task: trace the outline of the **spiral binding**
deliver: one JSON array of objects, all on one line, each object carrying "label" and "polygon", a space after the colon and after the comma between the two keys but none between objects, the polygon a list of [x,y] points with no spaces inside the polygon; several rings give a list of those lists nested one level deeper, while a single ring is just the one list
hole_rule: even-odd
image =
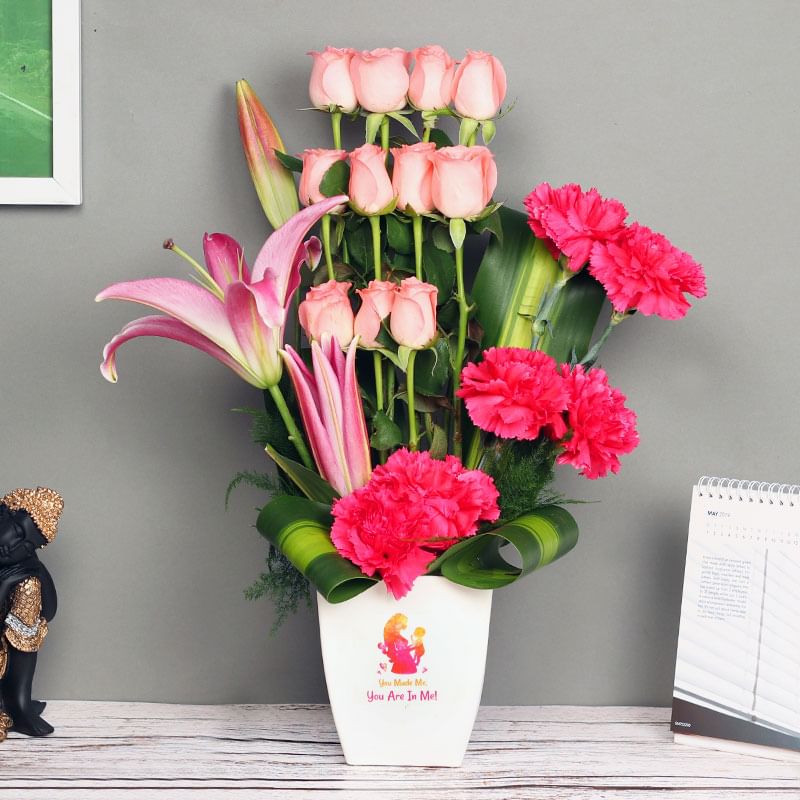
[{"label": "spiral binding", "polygon": [[702,476],[697,484],[699,496],[718,499],[724,499],[746,503],[756,503],[794,507],[800,505],[800,485],[753,481],[707,476]]}]

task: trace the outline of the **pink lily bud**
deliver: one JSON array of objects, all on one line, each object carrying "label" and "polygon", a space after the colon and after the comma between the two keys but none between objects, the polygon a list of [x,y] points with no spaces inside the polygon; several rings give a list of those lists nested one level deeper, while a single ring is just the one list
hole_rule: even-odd
[{"label": "pink lily bud", "polygon": [[304,363],[298,354],[288,345],[281,354],[292,382],[313,456],[321,476],[343,497],[368,483],[371,473],[369,440],[355,368],[357,338],[350,342],[346,359],[337,343],[328,335],[324,335],[321,342],[312,342],[312,372]]},{"label": "pink lily bud", "polygon": [[255,188],[264,211],[273,229],[279,228],[300,209],[293,174],[276,158],[275,151],[285,152],[284,144],[276,127],[262,104],[246,80],[239,80],[236,85],[239,128],[243,147]]}]

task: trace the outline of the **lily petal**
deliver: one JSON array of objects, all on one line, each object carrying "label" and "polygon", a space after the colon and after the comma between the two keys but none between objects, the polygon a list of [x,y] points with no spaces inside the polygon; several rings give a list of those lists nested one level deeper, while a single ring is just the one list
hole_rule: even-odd
[{"label": "lily petal", "polygon": [[355,336],[349,347],[344,368],[343,393],[343,425],[346,436],[345,441],[347,462],[354,488],[360,488],[368,482],[372,472],[369,439],[360,391],[356,374],[356,359],[359,337]]},{"label": "lily petal", "polygon": [[348,200],[346,195],[332,197],[307,207],[293,216],[267,238],[256,259],[252,273],[252,281],[257,282],[269,276],[275,287],[277,298],[286,306],[291,299],[293,290],[290,293],[290,286],[296,288],[298,279],[295,274],[299,272],[300,265],[305,259],[303,242],[311,229],[324,215]]},{"label": "lily petal", "polygon": [[101,372],[106,379],[114,384],[117,380],[116,361],[116,352],[121,345],[135,338],[149,336],[165,338],[184,343],[210,355],[228,367],[247,382],[255,386],[260,386],[256,377],[230,355],[207,338],[179,320],[159,315],[152,315],[135,320],[127,324],[104,348]]},{"label": "lily petal", "polygon": [[118,283],[108,287],[97,295],[96,301],[110,299],[125,300],[146,305],[164,313],[184,323],[228,352],[237,360],[242,360],[242,353],[226,316],[223,303],[208,291],[190,282],[172,278],[152,278],[142,280]]},{"label": "lily petal", "polygon": [[229,283],[240,280],[246,283],[250,283],[250,271],[244,256],[243,247],[232,237],[223,233],[205,233],[203,240],[203,246],[206,266],[212,278],[223,291]]},{"label": "lily petal", "polygon": [[319,412],[319,400],[315,387],[314,378],[300,357],[292,347],[287,345],[281,353],[294,388],[304,425],[315,461],[322,477],[326,480],[342,495],[345,491],[345,483],[343,474]]},{"label": "lily petal", "polygon": [[224,306],[228,321],[249,368],[258,378],[262,387],[274,386],[281,380],[282,366],[279,351],[281,344],[281,326],[264,320],[259,312],[257,301],[253,288],[243,282],[237,281],[227,285]]},{"label": "lily petal", "polygon": [[300,272],[303,263],[307,264],[311,272],[315,271],[322,257],[322,246],[320,241],[316,236],[312,236],[303,243],[302,248],[298,249],[295,257],[295,261],[289,274],[289,279],[286,290],[286,294],[285,307],[288,308],[289,302],[302,281]]}]

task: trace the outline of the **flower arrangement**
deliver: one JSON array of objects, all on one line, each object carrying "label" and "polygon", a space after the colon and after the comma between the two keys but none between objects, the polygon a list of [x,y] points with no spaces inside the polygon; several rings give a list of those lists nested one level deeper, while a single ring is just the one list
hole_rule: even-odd
[{"label": "flower arrangement", "polygon": [[[203,265],[169,240],[164,246],[186,259],[198,282],[164,277],[114,284],[97,296],[146,304],[161,313],[130,322],[104,349],[102,374],[115,382],[117,349],[130,339],[152,335],[177,340],[210,354],[264,394],[265,411],[255,412],[254,434],[276,465],[278,477],[239,475],[274,493],[258,517],[258,529],[270,542],[269,570],[252,592],[278,594],[311,583],[331,603],[348,600],[381,579],[394,597],[403,597],[421,575],[433,574],[473,588],[499,588],[565,554],[577,541],[577,525],[550,488],[555,464],[570,465],[591,481],[620,470],[620,458],[637,447],[636,415],[596,363],[601,347],[616,327],[637,313],[678,320],[706,290],[703,270],[693,258],[641,223],[630,223],[623,203],[572,183],[558,188],[540,182],[523,201],[527,214],[506,208],[496,201],[497,169],[491,148],[506,93],[506,73],[495,55],[469,51],[458,63],[437,45],[407,51],[397,48],[359,52],[329,47],[313,54],[309,94],[314,107],[331,118],[332,147],[289,155],[271,118],[245,80],[236,85],[241,139],[258,196],[273,229],[250,268],[239,243],[224,233],[205,234]],[[349,152],[342,147],[342,120],[364,122],[365,143]],[[470,270],[465,267],[469,238],[485,248]],[[458,143],[452,142],[441,125],[449,118],[458,122]],[[593,335],[607,298],[612,309],[598,336]]]}]

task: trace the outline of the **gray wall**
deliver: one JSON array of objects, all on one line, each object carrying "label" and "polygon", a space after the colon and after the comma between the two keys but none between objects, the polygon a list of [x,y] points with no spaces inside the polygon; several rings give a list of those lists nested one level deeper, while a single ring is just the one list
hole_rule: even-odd
[{"label": "gray wall", "polygon": [[325,701],[315,618],[305,610],[270,639],[271,608],[244,600],[241,589],[258,574],[266,548],[252,527],[259,494],[243,489],[225,514],[222,491],[233,472],[265,464],[233,406],[259,403],[259,395],[211,360],[184,347],[157,340],[129,344],[119,357],[120,384],[105,384],[98,371],[101,347],[138,309],[124,304],[93,305],[94,293],[115,280],[183,272],[180,260],[159,248],[166,235],[198,254],[204,230],[223,230],[241,238],[252,257],[265,235],[265,223],[240,152],[232,91],[234,79],[247,76],[274,114],[292,151],[328,142],[323,116],[297,110],[307,105],[308,50],[330,43],[361,48],[439,42],[456,55],[468,47],[493,50],[506,64],[516,108],[498,127],[499,197],[515,207],[539,180],[581,182],[624,200],[633,216],[666,233],[706,265],[711,293],[680,324],[636,317],[621,328],[607,346],[603,362],[639,414],[642,444],[617,477],[591,484],[562,470],[559,484],[567,494],[602,502],[575,507],[583,539],[568,559],[497,594],[484,702],[666,704],[670,698],[691,484],[702,473],[799,481],[795,302],[800,293],[797,254],[799,16],[793,2],[509,2],[469,7],[455,0],[397,3],[355,0],[337,6],[319,2],[179,0],[84,1],[84,106],[85,204],[77,209],[0,208],[2,417],[1,487],[47,484],[62,490],[67,503],[59,539],[45,554],[61,592],[62,607],[41,658],[38,691],[43,697],[205,702]]}]

